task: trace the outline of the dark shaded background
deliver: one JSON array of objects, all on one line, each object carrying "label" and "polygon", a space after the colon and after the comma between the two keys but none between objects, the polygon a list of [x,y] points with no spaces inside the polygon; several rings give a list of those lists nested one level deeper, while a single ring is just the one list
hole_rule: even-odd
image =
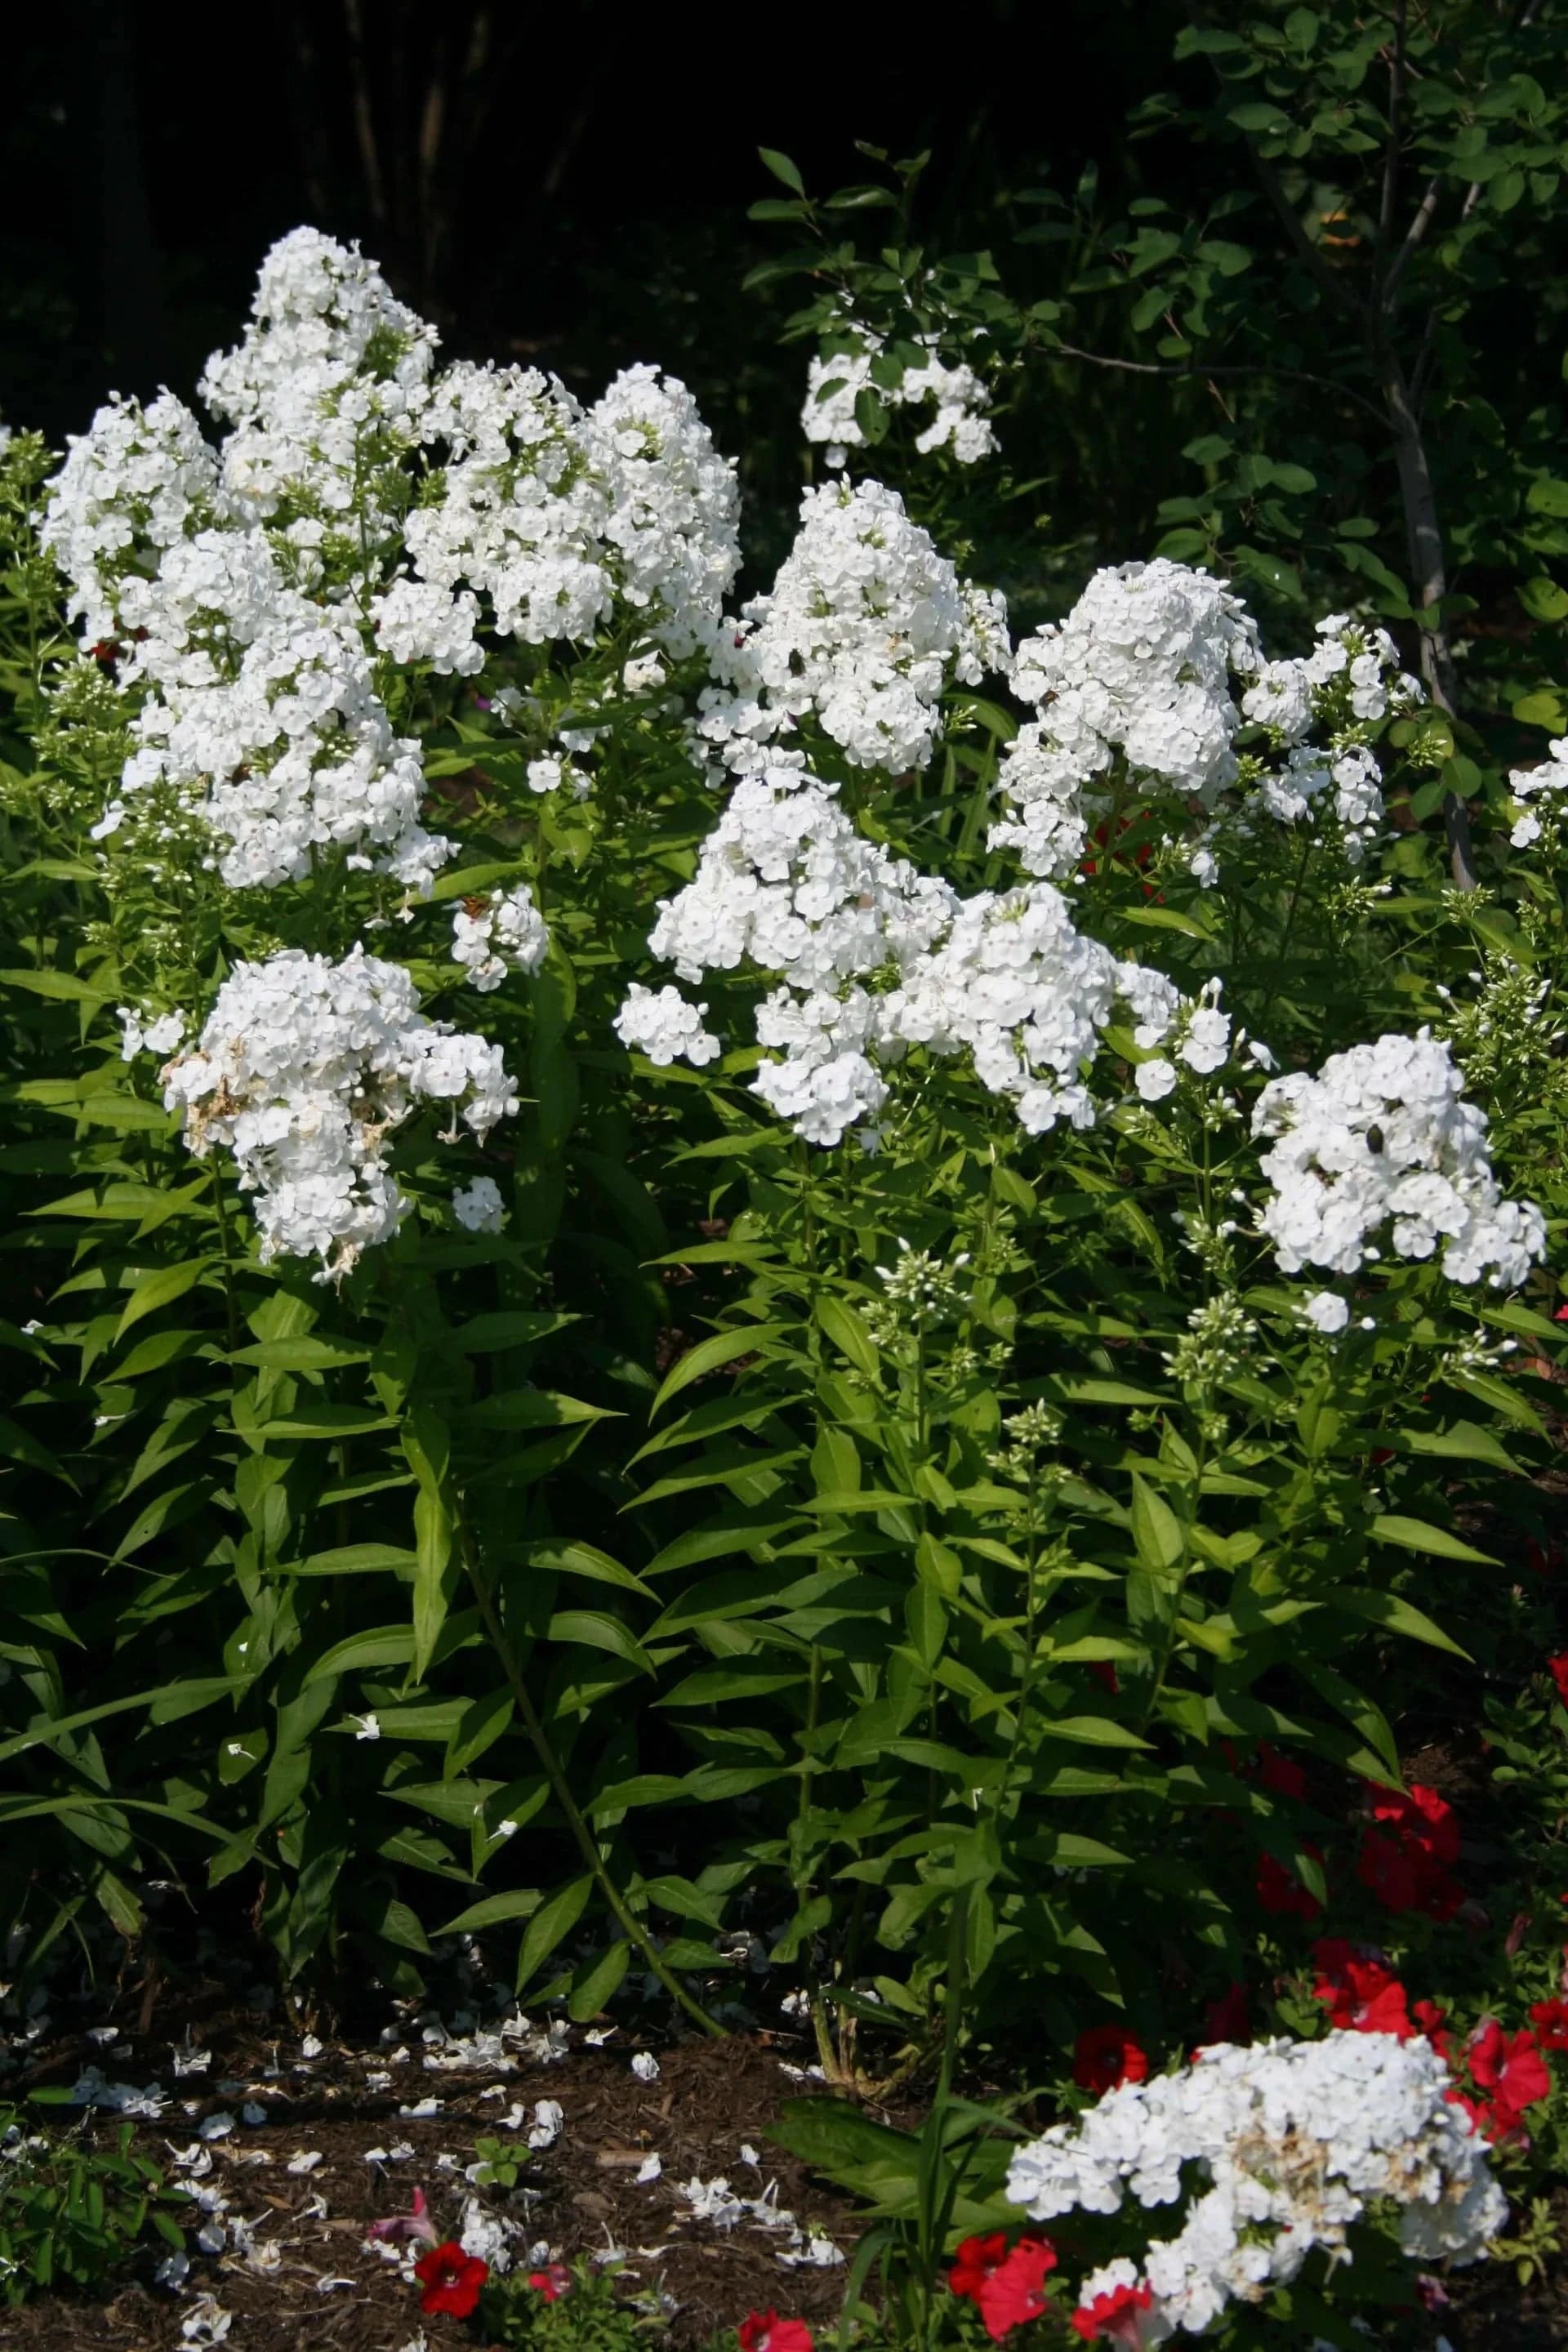
[{"label": "dark shaded background", "polygon": [[687,375],[723,444],[734,448],[757,402],[798,403],[797,370],[769,358],[777,313],[736,290],[745,268],[769,248],[744,207],[773,187],[755,159],[759,142],[787,149],[818,190],[863,175],[857,136],[902,153],[932,148],[927,203],[932,229],[973,239],[1014,185],[1045,177],[1065,189],[1089,158],[1117,157],[1129,105],[1165,79],[1179,9],[1169,0],[986,0],[929,18],[880,8],[747,11],[497,0],[300,0],[245,10],[170,0],[71,0],[32,9],[7,40],[5,200],[0,210],[0,414],[58,436],[81,427],[110,385],[145,395],[163,382],[188,396],[206,352],[236,335],[268,242],[301,220],[362,240],[458,353],[538,359],[594,391],[616,365],[647,357]]}]

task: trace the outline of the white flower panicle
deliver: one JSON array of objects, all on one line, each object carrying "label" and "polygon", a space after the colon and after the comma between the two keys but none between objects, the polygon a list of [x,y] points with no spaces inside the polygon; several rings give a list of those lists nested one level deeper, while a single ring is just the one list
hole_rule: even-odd
[{"label": "white flower panicle", "polygon": [[520,885],[506,892],[500,889],[459,902],[453,914],[453,957],[466,971],[469,982],[481,992],[493,992],[512,971],[530,974],[540,969],[548,952],[550,933],[527,885]]},{"label": "white flower panicle", "polygon": [[[438,677],[471,677],[485,666],[484,627],[531,644],[586,643],[620,614],[637,636],[626,690],[647,691],[664,678],[659,656],[685,658],[712,641],[739,562],[737,486],[683,386],[647,367],[626,369],[590,411],[539,372],[460,365],[435,374],[436,334],[394,298],[377,269],[356,250],[304,228],[280,240],[263,263],[251,323],[237,348],[208,362],[203,396],[232,430],[216,453],[177,400],[110,404],[71,450],[51,489],[44,538],[68,581],[87,646],[111,649],[120,687],[135,700],[135,747],[96,835],[167,842],[191,821],[214,836],[214,861],[230,887],[270,887],[304,877],[321,853],[343,852],[422,891],[450,850],[419,824],[424,780],[418,744],[392,729],[377,667],[426,665]],[[587,788],[567,761],[542,761],[533,789]],[[409,479],[437,453],[447,464]],[[592,727],[562,746],[585,748]]]},{"label": "white flower panicle", "polygon": [[639,1051],[658,1066],[668,1066],[679,1058],[698,1067],[716,1058],[721,1050],[720,1040],[705,1028],[706,1003],[691,1004],[668,984],[655,992],[634,982],[613,1024],[626,1048]]},{"label": "white flower panicle", "polygon": [[1260,662],[1255,624],[1224,583],[1166,558],[1100,571],[1066,619],[1020,645],[1014,664],[1014,690],[1039,707],[1037,719],[1022,728],[1004,757],[999,788],[1012,813],[990,833],[992,845],[1016,847],[1028,872],[1062,877],[1081,860],[1091,820],[1083,788],[1110,771],[1118,753],[1146,787],[1209,805],[1237,772],[1233,745],[1241,719],[1230,688],[1233,672],[1250,677]]},{"label": "white flower panicle", "polygon": [[[972,685],[1009,662],[1005,604],[1000,595],[964,584],[922,528],[910,520],[898,495],[879,483],[834,482],[805,492],[796,538],[770,593],[749,603],[737,627],[716,641],[711,663],[719,684],[704,692],[700,732],[729,767],[744,772],[780,763],[769,747],[811,714],[852,765],[900,772],[926,765],[941,730],[940,696],[952,680]],[[784,763],[803,764],[803,753],[784,751]]]},{"label": "white flower panicle", "polygon": [[1084,2306],[1118,2285],[1147,2285],[1153,2300],[1142,2318],[1143,2342],[1157,2345],[1177,2332],[1201,2334],[1235,2301],[1254,2305],[1295,2276],[1314,2249],[1342,2252],[1348,2228],[1373,2205],[1399,2206],[1404,2249],[1422,2260],[1475,2261],[1507,2218],[1507,2200],[1489,2169],[1488,2146],[1447,2094],[1448,2072],[1426,2040],[1338,2030],[1315,2042],[1267,2041],[1252,2046],[1214,2045],[1177,2074],[1116,2086],[1076,2123],[1058,2125],[1013,2156],[1006,2194],[1037,2221],[1079,2210],[1106,2216],[1121,2212],[1127,2189],[1146,2210],[1175,2204],[1184,2197],[1183,2167],[1194,2167],[1198,2179],[1175,2234],[1148,2242],[1140,2267],[1122,2257],[1086,2279],[1079,2291]]},{"label": "white flower panicle", "polygon": [[[1384,820],[1380,767],[1370,746],[1371,730],[1384,719],[1414,709],[1423,698],[1418,683],[1399,671],[1396,649],[1385,633],[1338,614],[1318,623],[1315,649],[1301,659],[1263,660],[1255,622],[1224,583],[1166,558],[1099,572],[1066,619],[1019,646],[1012,677],[1016,691],[1039,709],[1005,751],[999,788],[1008,814],[991,830],[991,845],[1015,847],[1027,871],[1061,878],[1081,864],[1092,827],[1112,808],[1113,771],[1119,759],[1136,791],[1172,831],[1193,814],[1215,813],[1191,852],[1191,868],[1207,887],[1217,878],[1216,840],[1253,828],[1259,814],[1290,826],[1331,814],[1348,858],[1358,862]],[[1237,752],[1237,739],[1249,728],[1266,731],[1266,752]],[[1239,786],[1237,803],[1220,811],[1220,801]]]},{"label": "white flower panicle", "polygon": [[603,482],[607,501],[602,533],[613,557],[618,590],[630,605],[647,609],[657,642],[677,658],[710,647],[721,622],[723,602],[739,569],[739,492],[732,461],[721,457],[685,384],[644,363],[621,371],[589,414],[584,439],[590,460]]},{"label": "white flower panicle", "polygon": [[478,1138],[516,1109],[518,1097],[497,1045],[426,1019],[408,972],[356,949],[340,963],[289,949],[259,962],[241,962],[224,983],[195,1047],[173,1059],[163,1070],[165,1108],[183,1110],[187,1144],[200,1157],[220,1143],[233,1151],[242,1188],[254,1194],[261,1257],[320,1255],[325,1280],[347,1272],[363,1248],[389,1238],[408,1207],[384,1160],[385,1140],[420,1100],[447,1103]]},{"label": "white flower panicle", "polygon": [[[685,386],[646,365],[625,370],[587,413],[557,381],[533,370],[459,365],[438,383],[426,421],[427,438],[447,444],[449,455],[439,498],[409,514],[405,541],[426,587],[488,597],[498,631],[531,644],[586,641],[613,613],[617,598],[647,616],[650,635],[678,658],[708,646],[721,623],[722,602],[739,567],[738,491],[732,466],[719,456]],[[426,635],[434,643],[443,625],[432,600]]]},{"label": "white flower panicle", "polygon": [[120,592],[125,579],[154,573],[163,552],[213,520],[218,506],[217,464],[193,414],[165,391],[144,410],[138,402],[114,397],[97,412],[86,434],[68,438],[67,458],[51,483],[39,538],[71,586],[67,611],[81,623],[84,644],[113,642],[121,631]]},{"label": "white flower panicle", "polygon": [[1486,1116],[1463,1097],[1463,1076],[1447,1045],[1423,1029],[1413,1037],[1393,1034],[1331,1056],[1317,1076],[1294,1072],[1267,1084],[1253,1111],[1253,1132],[1275,1140],[1260,1163],[1272,1190],[1258,1218],[1287,1274],[1309,1265],[1348,1275],[1379,1255],[1372,1238],[1392,1219],[1392,1248],[1403,1259],[1426,1259],[1443,1246],[1443,1271],[1455,1282],[1508,1287],[1521,1282],[1545,1246],[1544,1221],[1535,1203],[1501,1201],[1489,1160]]},{"label": "white flower panicle", "polygon": [[807,440],[826,446],[828,466],[841,467],[849,448],[864,446],[865,436],[857,414],[857,402],[866,394],[886,410],[934,404],[934,415],[916,436],[915,446],[921,455],[947,448],[957,462],[968,465],[995,452],[999,445],[987,414],[990,393],[976,371],[964,362],[948,365],[940,356],[938,336],[927,335],[914,339],[922,355],[918,362],[901,365],[887,353],[885,340],[866,325],[852,320],[837,338],[838,348],[812,357],[801,425]]},{"label": "white flower panicle", "polygon": [[[1531,846],[1542,838],[1543,821],[1555,823],[1561,815],[1561,804],[1554,796],[1568,790],[1568,738],[1559,737],[1551,741],[1547,761],[1532,768],[1511,771],[1509,781],[1518,809],[1510,832],[1510,845],[1518,849]],[[1531,804],[1539,800],[1539,808]]]},{"label": "white flower panicle", "polygon": [[[649,947],[690,985],[710,972],[745,971],[777,980],[757,1013],[757,1042],[784,1057],[759,1069],[752,1089],[807,1140],[828,1145],[877,1114],[889,1096],[882,1070],[917,1046],[941,1057],[967,1054],[982,1085],[1013,1099],[1025,1129],[1038,1134],[1062,1118],[1083,1127],[1095,1114],[1080,1076],[1121,995],[1132,1006],[1144,1042],[1155,1044],[1173,1021],[1181,999],[1163,976],[1124,964],[1076,930],[1064,900],[1049,884],[966,898],[858,833],[834,790],[794,769],[742,779],[703,848],[694,881],[661,907]],[[674,1036],[674,1008],[654,1014],[635,992],[623,1012],[624,1036],[656,1019]]]},{"label": "white flower panicle", "polygon": [[263,530],[205,530],[168,550],[155,581],[125,581],[120,600],[126,622],[141,630],[123,683],[150,690],[132,727],[137,745],[125,762],[120,790],[94,833],[103,838],[136,816],[142,797],[162,783],[212,833],[218,871],[232,887],[269,887],[307,875],[317,851],[341,846],[357,865],[375,864],[420,887],[451,852],[447,842],[426,835],[419,822],[424,780],[418,745],[393,731],[357,624],[347,608],[317,604],[285,581]]},{"label": "white flower panicle", "polygon": [[198,389],[208,410],[233,428],[221,454],[224,488],[237,511],[268,520],[282,507],[338,525],[369,494],[374,467],[418,440],[437,340],[435,330],[395,299],[374,262],[313,229],[301,226],[279,240],[262,262],[249,327],[235,350],[210,357]]}]

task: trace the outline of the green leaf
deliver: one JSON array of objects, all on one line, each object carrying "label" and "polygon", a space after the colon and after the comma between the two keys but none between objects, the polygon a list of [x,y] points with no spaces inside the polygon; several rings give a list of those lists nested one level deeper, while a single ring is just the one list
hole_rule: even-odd
[{"label": "green leaf", "polygon": [[595,1888],[592,1875],[584,1875],[562,1888],[539,1908],[526,1930],[520,1952],[515,1989],[519,1993],[576,1925]]},{"label": "green leaf", "polygon": [[310,1555],[302,1560],[289,1564],[289,1572],[299,1576],[331,1577],[376,1572],[391,1572],[406,1580],[414,1577],[417,1557],[412,1550],[379,1542],[368,1541]]},{"label": "green leaf", "polygon": [[1163,1498],[1135,1474],[1132,1480],[1131,1528],[1135,1549],[1143,1567],[1158,1577],[1167,1577],[1179,1566],[1185,1548],[1181,1523]]},{"label": "green leaf", "polygon": [[594,2018],[616,1993],[628,1970],[632,1947],[624,1939],[612,1945],[606,1953],[574,1984],[567,2001],[568,2014],[574,2022],[584,2023]]},{"label": "green leaf", "polygon": [[1144,1749],[1152,1744],[1119,1722],[1107,1717],[1080,1717],[1038,1718],[1036,1727],[1039,1736],[1100,1747]]},{"label": "green leaf", "polygon": [[1335,1605],[1384,1630],[1398,1633],[1470,1662],[1470,1654],[1444,1633],[1430,1618],[1403,1597],[1368,1588],[1340,1588],[1330,1589],[1320,1596],[1325,1604]]},{"label": "green leaf", "polygon": [[1496,1559],[1479,1550],[1448,1531],[1408,1517],[1383,1515],[1373,1519],[1370,1532],[1374,1540],[1422,1554],[1492,1566],[1501,1566]]},{"label": "green leaf", "polygon": [[512,1889],[487,1897],[467,1909],[436,1932],[442,1936],[472,1933],[483,1928],[530,1916],[539,1910],[541,1896],[537,1889]]},{"label": "green leaf", "polygon": [[716,1333],[697,1344],[677,1361],[658,1391],[649,1408],[649,1420],[655,1419],[671,1398],[708,1374],[753,1353],[782,1335],[784,1327],[778,1324],[759,1324]]},{"label": "green leaf", "polygon": [[858,1312],[831,1293],[823,1293],[816,1302],[816,1319],[829,1339],[864,1375],[876,1377],[881,1359]]},{"label": "green leaf", "polygon": [[630,1591],[650,1599],[657,1597],[641,1579],[595,1546],[573,1539],[551,1538],[531,1541],[522,1548],[522,1557],[528,1566],[544,1571],[573,1575]]},{"label": "green leaf", "polygon": [[116,1346],[137,1322],[189,1292],[202,1277],[212,1261],[203,1256],[174,1265],[155,1268],[142,1276],[134,1286],[121,1317],[115,1334]]},{"label": "green leaf", "polygon": [[578,1643],[602,1650],[625,1661],[650,1677],[656,1675],[654,1664],[628,1628],[619,1620],[602,1612],[569,1611],[557,1612],[549,1620],[548,1637],[552,1642]]},{"label": "green leaf", "polygon": [[0,984],[47,999],[93,1004],[105,1003],[110,992],[98,988],[72,974],[47,969],[0,970]]},{"label": "green leaf", "polygon": [[796,196],[804,198],[805,192],[800,172],[792,160],[781,152],[760,146],[757,151],[763,166]]}]

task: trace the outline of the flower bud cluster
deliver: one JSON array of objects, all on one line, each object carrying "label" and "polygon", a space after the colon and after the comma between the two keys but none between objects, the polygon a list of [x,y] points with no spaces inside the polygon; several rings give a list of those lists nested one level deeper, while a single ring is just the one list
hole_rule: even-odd
[{"label": "flower bud cluster", "polygon": [[948,448],[956,461],[966,466],[997,451],[999,444],[987,415],[991,394],[975,370],[963,362],[950,366],[940,358],[940,338],[927,334],[914,339],[923,357],[901,367],[888,354],[884,339],[868,327],[852,320],[834,339],[835,348],[811,358],[802,425],[806,440],[826,446],[828,467],[843,467],[848,448],[864,446],[865,436],[857,414],[857,403],[866,395],[886,411],[933,403],[935,414],[916,436],[915,447],[922,455]]},{"label": "flower bud cluster", "polygon": [[1370,1238],[1393,1219],[1392,1248],[1403,1259],[1428,1259],[1442,1243],[1444,1272],[1455,1282],[1516,1286],[1545,1250],[1544,1219],[1534,1203],[1502,1202],[1490,1165],[1485,1115],[1463,1097],[1463,1078],[1447,1045],[1423,1029],[1414,1037],[1391,1034],[1328,1058],[1318,1076],[1298,1071],[1268,1082],[1254,1108],[1253,1132],[1276,1140],[1260,1163],[1273,1190],[1258,1220],[1287,1274],[1310,1265],[1350,1275],[1379,1254]]},{"label": "flower bud cluster", "polygon": [[200,1157],[219,1142],[233,1150],[242,1188],[253,1193],[263,1261],[280,1255],[321,1256],[325,1280],[347,1272],[363,1248],[390,1237],[408,1205],[384,1162],[384,1140],[421,1100],[447,1103],[479,1139],[519,1103],[498,1045],[424,1018],[413,982],[403,968],[366,955],[358,946],[340,963],[292,949],[236,968],[222,986],[195,1047],[172,1058],[163,1070],[165,1108],[183,1111],[187,1144]]},{"label": "flower bud cluster", "polygon": [[[795,543],[770,592],[749,602],[737,626],[716,641],[711,660],[716,685],[703,692],[699,733],[725,766],[744,773],[781,763],[773,745],[811,715],[853,766],[900,772],[926,765],[941,730],[940,697],[951,681],[977,685],[987,669],[1005,669],[1010,660],[1003,598],[961,582],[952,562],[939,554],[928,532],[910,519],[897,493],[872,480],[855,487],[841,480],[805,491]],[[784,764],[804,764],[805,753],[784,751]]]},{"label": "flower bud cluster", "polygon": [[1319,2041],[1210,2045],[1177,2074],[1115,2086],[1076,2123],[1058,2125],[1014,2155],[1006,2194],[1038,2221],[1078,2210],[1109,2216],[1121,2210],[1127,2189],[1146,2210],[1176,2205],[1196,2175],[1176,2233],[1149,2242],[1137,2264],[1123,2256],[1083,2281],[1081,2306],[1121,2287],[1146,2295],[1139,2340],[1150,2345],[1208,2328],[1233,2301],[1258,2305],[1272,2288],[1293,2279],[1314,2249],[1342,2253],[1350,2226],[1381,2203],[1400,2207],[1403,2247],[1424,2260],[1475,2261],[1507,2217],[1507,2200],[1489,2169],[1487,2145],[1451,2097],[1447,2068],[1425,2038],[1334,2030]]}]

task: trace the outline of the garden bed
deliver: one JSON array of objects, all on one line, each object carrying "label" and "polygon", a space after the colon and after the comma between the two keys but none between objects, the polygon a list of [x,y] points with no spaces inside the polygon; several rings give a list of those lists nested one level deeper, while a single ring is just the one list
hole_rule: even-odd
[{"label": "garden bed", "polygon": [[[636,2047],[618,2032],[596,2049],[576,2030],[563,2058],[453,2073],[424,2068],[416,2027],[388,2093],[370,2089],[369,2077],[389,2071],[387,2051],[328,2041],[310,2061],[298,2059],[299,2037],[267,2038],[245,2011],[188,2016],[194,2044],[212,2052],[207,2075],[172,2081],[170,2036],[128,2036],[104,2071],[142,2087],[156,2079],[174,2093],[166,2116],[136,2123],[137,2144],[162,2161],[199,2137],[205,2119],[256,2103],[268,2116],[211,2143],[211,2174],[252,2232],[256,2254],[191,2252],[190,2273],[179,2290],[152,2284],[153,2253],[137,2279],[100,2303],[47,2294],[6,2315],[3,2341],[32,2352],[72,2352],[90,2338],[110,2352],[187,2352],[184,2328],[208,2295],[233,2319],[224,2340],[232,2347],[330,2347],[351,2352],[395,2352],[423,2328],[430,2347],[475,2342],[468,2324],[419,2311],[419,2287],[365,2240],[372,2221],[406,2211],[422,2188],[438,2229],[457,2231],[478,2138],[498,2137],[523,2165],[515,2190],[490,2202],[523,2224],[514,2255],[547,2241],[556,2261],[625,2250],[623,2279],[671,2298],[670,2343],[698,2344],[772,2304],[821,2325],[838,2309],[844,2268],[778,2261],[790,2233],[744,2221],[728,2229],[698,2218],[680,2184],[725,2177],[740,2197],[766,2196],[822,2240],[852,2248],[853,2211],[765,2137],[784,2101],[815,2086],[799,2077],[807,2053],[792,2037],[764,2034],[679,2042],[658,2053],[658,2078],[640,2081],[628,2063]],[[549,2100],[564,2111],[560,2136],[548,2149],[529,2150],[526,2122],[507,2130],[508,2111]],[[37,2075],[62,2083],[105,2053],[89,2041],[51,2050]],[[433,2096],[442,2103],[436,2117],[399,2112]],[[662,2174],[639,2185],[637,2170],[657,2151]],[[309,2172],[290,2172],[291,2161],[317,2157]]]}]

